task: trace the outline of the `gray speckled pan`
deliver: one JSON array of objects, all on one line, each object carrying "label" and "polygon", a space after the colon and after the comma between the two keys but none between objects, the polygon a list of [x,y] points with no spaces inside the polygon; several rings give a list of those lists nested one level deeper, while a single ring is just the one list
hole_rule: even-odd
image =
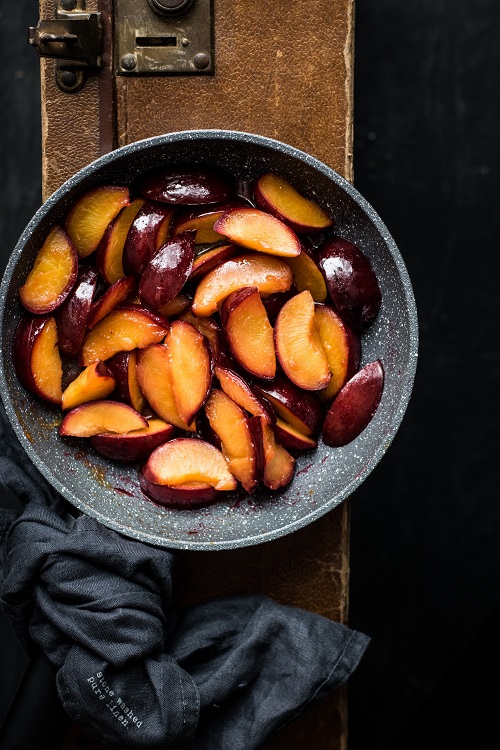
[{"label": "gray speckled pan", "polygon": [[[410,399],[416,369],[418,346],[417,314],[411,284],[402,258],[384,223],[360,194],[336,172],[307,154],[275,140],[244,132],[209,130],[167,134],[131,144],[101,158],[76,174],[49,198],[26,227],[9,261],[0,290],[1,359],[0,387],[7,414],[25,451],[47,480],[75,507],[123,534],[159,546],[197,550],[215,550],[255,545],[293,532],[325,514],[350,496],[382,459],[398,429]],[[135,468],[113,464],[86,449],[85,441],[63,441],[56,435],[60,413],[31,397],[18,382],[12,362],[12,337],[21,312],[16,290],[23,283],[50,227],[62,219],[77,197],[93,186],[106,183],[127,184],[141,173],[162,164],[190,161],[220,165],[246,181],[265,171],[275,171],[287,178],[303,193],[316,200],[335,217],[338,234],[356,243],[371,260],[382,290],[382,307],[378,319],[362,338],[362,365],[379,357],[385,368],[385,388],[379,409],[368,427],[357,439],[345,447],[333,449],[320,442],[317,450],[299,457],[293,482],[282,492],[259,491],[255,495],[235,494],[208,508],[184,511],[162,509],[148,501],[141,493]]]}]

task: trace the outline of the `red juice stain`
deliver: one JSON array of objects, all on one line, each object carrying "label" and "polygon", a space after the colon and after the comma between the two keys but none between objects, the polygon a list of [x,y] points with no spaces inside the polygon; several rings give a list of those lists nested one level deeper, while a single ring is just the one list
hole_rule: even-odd
[{"label": "red juice stain", "polygon": [[128,491],[123,488],[114,486],[116,487],[112,488],[117,492],[128,496],[133,498],[134,497],[135,497],[134,493]]}]

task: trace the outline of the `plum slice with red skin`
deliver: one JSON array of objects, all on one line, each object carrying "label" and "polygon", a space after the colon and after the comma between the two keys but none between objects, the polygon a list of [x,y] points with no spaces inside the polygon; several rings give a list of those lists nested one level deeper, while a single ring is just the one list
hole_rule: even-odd
[{"label": "plum slice with red skin", "polygon": [[267,212],[251,207],[229,209],[214,223],[214,230],[227,238],[232,242],[255,251],[277,256],[288,257],[298,256],[301,251],[300,242],[294,231],[281,221]]},{"label": "plum slice with red skin", "polygon": [[150,418],[146,427],[123,434],[108,432],[100,433],[89,438],[89,443],[95,451],[106,458],[126,463],[135,463],[145,461],[155,449],[169,440],[173,439],[177,432],[175,427],[158,418]]},{"label": "plum slice with red skin", "polygon": [[276,355],[283,370],[289,379],[304,390],[319,390],[326,387],[331,378],[331,374],[325,352],[323,348],[315,320],[315,312],[314,301],[310,292],[305,290],[289,300],[282,308],[276,320],[274,331],[276,351]]},{"label": "plum slice with red skin", "polygon": [[18,290],[20,300],[25,309],[34,314],[43,315],[53,311],[63,303],[70,293],[77,279],[78,273],[78,257],[75,249],[68,235],[60,226],[56,225],[50,231],[36,257],[24,284]]},{"label": "plum slice with red skin", "polygon": [[129,205],[130,197],[128,187],[104,185],[92,189],[81,195],[73,205],[66,219],[65,228],[74,245],[79,257],[84,259],[97,249],[109,225],[124,207]]},{"label": "plum slice with red skin", "polygon": [[250,374],[260,379],[271,380],[276,376],[276,355],[274,343],[274,333],[257,287],[243,287],[229,295],[224,301],[220,309],[221,324],[234,359]]},{"label": "plum slice with red skin", "polygon": [[362,368],[347,382],[335,398],[326,415],[322,431],[322,437],[325,444],[334,447],[341,447],[353,441],[368,425],[377,411],[381,399],[385,379],[383,366],[380,360],[375,360]]},{"label": "plum slice with red skin", "polygon": [[282,420],[278,417],[274,425],[274,431],[276,439],[281,446],[290,451],[296,451],[303,452],[317,448],[317,441],[314,437],[308,436],[300,432],[290,425]]},{"label": "plum slice with red skin", "polygon": [[255,464],[254,465],[254,476],[257,484],[263,479],[266,460],[264,446],[263,429],[262,424],[267,422],[266,417],[256,415],[247,417],[251,438],[253,443]]},{"label": "plum slice with red skin", "polygon": [[175,402],[172,386],[172,378],[169,348],[164,342],[148,346],[137,353],[137,375],[140,388],[150,406],[159,417],[182,430],[194,432],[195,424],[188,425],[180,416]]},{"label": "plum slice with red skin", "polygon": [[255,286],[261,294],[271,294],[288,290],[292,284],[293,276],[291,269],[285,261],[279,258],[257,253],[248,253],[222,262],[206,274],[199,283],[195,292],[192,307],[193,314],[199,317],[209,316],[216,312],[220,303],[233,292],[245,286]]},{"label": "plum slice with red skin", "polygon": [[184,232],[169,240],[156,252],[147,265],[143,272],[139,286],[139,296],[142,303],[152,309],[157,310],[173,300],[181,291],[190,275],[192,269],[194,257],[194,232]]},{"label": "plum slice with red skin", "polygon": [[256,391],[242,376],[233,369],[231,362],[224,354],[220,359],[218,364],[215,368],[215,374],[223,391],[237,404],[253,416],[260,416],[271,422],[275,421],[274,411],[271,405],[263,398]]},{"label": "plum slice with red skin", "polygon": [[222,334],[219,326],[211,316],[200,318],[194,315],[190,310],[186,310],[177,318],[191,324],[207,339],[211,355],[212,362],[214,366],[219,360],[222,347],[221,338],[222,340]]},{"label": "plum slice with red skin", "polygon": [[14,333],[13,342],[13,361],[20,382],[33,394],[44,401],[60,405],[62,397],[62,364],[57,343],[57,327],[54,317],[48,316],[25,316],[21,317]]},{"label": "plum slice with red skin", "polygon": [[300,193],[284,178],[277,174],[268,172],[260,176],[253,185],[253,193],[257,205],[288,224],[294,231],[300,234],[323,230],[333,225],[333,219],[314,201],[307,198]]},{"label": "plum slice with red skin", "polygon": [[200,205],[217,203],[225,201],[234,196],[236,191],[235,181],[231,174],[214,166],[188,165],[170,165],[153,170],[139,178],[136,184],[136,189],[139,194],[148,199],[171,205]]},{"label": "plum slice with red skin", "polygon": [[381,292],[377,278],[369,260],[359,248],[348,240],[336,237],[325,241],[318,250],[318,263],[324,275],[329,295],[335,309],[342,318],[357,332],[361,332],[371,325],[378,315],[381,304]]},{"label": "plum slice with red skin", "polygon": [[174,486],[162,484],[157,484],[149,479],[141,468],[139,471],[139,482],[142,492],[151,500],[160,505],[176,510],[199,508],[211,504],[219,498],[222,493],[209,484],[198,482],[191,482]]},{"label": "plum slice with red skin", "polygon": [[214,446],[204,440],[192,438],[174,438],[153,451],[142,468],[143,473],[146,479],[159,485],[178,486],[193,482],[211,485],[217,490],[224,491],[236,490],[237,482],[229,470],[226,460],[220,451]]},{"label": "plum slice with red skin", "polygon": [[248,206],[250,204],[244,198],[236,197],[222,203],[208,206],[190,206],[179,210],[176,214],[173,221],[171,230],[172,236],[187,230],[196,230],[195,244],[209,244],[221,241],[224,237],[213,230],[214,223],[225,211],[231,208]]},{"label": "plum slice with red skin", "polygon": [[326,284],[322,273],[315,261],[305,249],[305,247],[301,242],[301,252],[297,257],[288,259],[287,262],[291,267],[294,277],[294,284],[298,292],[309,290],[315,302],[324,302],[327,298],[328,294]]},{"label": "plum slice with red skin", "polygon": [[205,251],[197,255],[194,260],[192,270],[190,276],[190,280],[201,277],[220,263],[234,256],[238,251],[237,245],[229,244],[225,244]]},{"label": "plum slice with red skin", "polygon": [[131,407],[126,404],[107,399],[84,403],[70,410],[63,419],[59,428],[59,435],[64,436],[88,437],[105,432],[125,433],[147,427],[147,420]]},{"label": "plum slice with red skin", "polygon": [[319,334],[332,375],[329,384],[317,394],[325,401],[332,401],[348,379],[357,371],[359,365],[360,351],[360,338],[340,317],[330,306],[321,304],[315,304],[315,318]]},{"label": "plum slice with red skin", "polygon": [[113,376],[116,382],[115,390],[113,396],[117,400],[130,405],[140,413],[143,413],[146,405],[146,400],[140,388],[137,375],[137,349],[129,352],[119,352],[107,360],[107,365]]},{"label": "plum slice with red skin", "polygon": [[169,329],[168,322],[157,316],[149,310],[135,305],[125,305],[114,309],[93,328],[87,334],[82,345],[80,360],[82,365],[86,366],[97,360],[106,361],[120,351],[131,351],[137,348],[143,348],[152,343],[156,343],[164,339]]},{"label": "plum slice with red skin", "polygon": [[262,450],[260,446],[261,436],[255,439],[255,431],[243,409],[221,390],[213,389],[205,405],[205,412],[211,427],[221,441],[222,452],[228,462],[229,469],[247,492],[252,492],[256,487],[260,478],[259,474],[262,464]]},{"label": "plum slice with red skin", "polygon": [[125,275],[135,275],[140,276],[153,256],[165,241],[173,214],[173,209],[147,200],[141,207],[135,216],[128,231],[123,250],[122,263]]},{"label": "plum slice with red skin", "polygon": [[77,375],[77,377],[67,386],[62,394],[62,407],[63,411],[67,411],[86,402],[104,399],[111,395],[115,387],[116,382],[111,372],[104,362],[94,362]]},{"label": "plum slice with red skin", "polygon": [[95,263],[98,270],[106,284],[111,285],[126,275],[123,269],[123,253],[125,244],[129,230],[138,212],[145,203],[144,199],[140,198],[133,201],[130,205],[123,208],[115,219],[109,224],[97,249],[95,257]]},{"label": "plum slice with red skin", "polygon": [[101,320],[116,307],[128,301],[136,291],[137,285],[137,280],[135,276],[127,276],[119,279],[106,289],[102,295],[94,301],[88,315],[87,322],[87,328],[92,329]]},{"label": "plum slice with red skin", "polygon": [[172,322],[170,329],[165,341],[170,357],[170,369],[172,392],[177,411],[183,421],[187,424],[191,423],[194,417],[209,396],[212,379],[212,367],[207,340],[193,325],[184,321],[177,320]]},{"label": "plum slice with red skin", "polygon": [[262,479],[264,485],[270,489],[276,490],[286,486],[290,483],[293,477],[295,469],[295,459],[281,444],[276,441],[273,428],[264,420],[260,418],[264,450],[264,467]]},{"label": "plum slice with red skin", "polygon": [[320,431],[325,415],[325,409],[318,395],[314,392],[303,391],[295,385],[280,373],[271,383],[253,385],[257,392],[270,402],[278,416],[293,427],[299,432],[310,436]]},{"label": "plum slice with red skin", "polygon": [[204,409],[202,409],[196,419],[197,433],[200,438],[205,440],[221,450],[222,450],[222,443],[220,438],[211,426]]},{"label": "plum slice with red skin", "polygon": [[67,298],[57,310],[55,314],[58,332],[58,344],[61,352],[70,357],[76,357],[81,347],[85,335],[88,318],[93,302],[97,287],[98,277],[97,271],[91,266],[80,266],[76,282]]}]

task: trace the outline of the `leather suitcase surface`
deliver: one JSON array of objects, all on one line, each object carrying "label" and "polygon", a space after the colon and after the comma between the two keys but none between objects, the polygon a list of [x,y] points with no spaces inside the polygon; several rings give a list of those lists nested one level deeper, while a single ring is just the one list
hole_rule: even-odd
[{"label": "leather suitcase surface", "polygon": [[[353,0],[315,0],[292,2],[285,0],[214,0],[215,71],[213,75],[138,76],[116,75],[112,58],[113,28],[113,0],[87,0],[86,10],[103,13],[105,36],[103,67],[98,75],[91,73],[79,93],[63,93],[56,84],[54,59],[41,59],[43,164],[43,194],[45,199],[69,176],[110,149],[157,134],[188,129],[219,128],[257,133],[281,140],[313,155],[350,179],[352,175],[352,124]],[[179,600],[185,604],[215,596],[237,593],[263,593],[281,602],[305,608],[341,622],[347,621],[349,558],[349,505],[347,501],[314,523],[284,538],[231,552],[179,552]],[[347,693],[343,688],[307,710],[268,742],[265,750],[346,750]],[[63,746],[67,750],[78,747],[97,748],[101,745],[87,737],[81,728],[73,724]],[[40,0],[40,18],[53,18],[61,0]]]}]

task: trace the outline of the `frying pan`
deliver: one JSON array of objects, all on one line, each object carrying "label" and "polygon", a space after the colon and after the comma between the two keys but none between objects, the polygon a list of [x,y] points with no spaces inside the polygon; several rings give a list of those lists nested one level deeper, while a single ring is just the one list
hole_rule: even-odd
[{"label": "frying pan", "polygon": [[[403,258],[383,221],[354,187],[331,168],[306,153],[280,141],[250,133],[219,130],[194,130],[167,134],[135,142],[99,158],[69,179],[44,203],[23,232],[7,265],[0,289],[0,389],[6,412],[24,451],[51,485],[78,509],[120,533],[154,545],[191,550],[220,550],[254,545],[287,535],[321,517],[352,495],[385,455],[404,417],[413,387],[418,353],[418,327],[415,300]],[[138,485],[137,468],[110,462],[91,451],[83,440],[64,441],[58,437],[56,428],[61,412],[31,396],[18,382],[12,360],[13,335],[22,311],[17,295],[52,224],[61,222],[76,199],[90,188],[105,184],[129,184],[139,175],[160,165],[191,162],[225,167],[244,183],[267,171],[278,172],[306,196],[316,201],[335,218],[337,233],[359,246],[369,259],[378,278],[382,294],[382,306],[377,320],[362,336],[362,365],[379,358],[385,369],[385,386],[379,407],[371,422],[358,438],[342,448],[330,448],[319,441],[317,450],[300,455],[293,480],[284,490],[272,493],[264,488],[249,496],[245,492],[223,493],[224,499],[204,509],[174,510],[156,506],[143,495]]]}]

